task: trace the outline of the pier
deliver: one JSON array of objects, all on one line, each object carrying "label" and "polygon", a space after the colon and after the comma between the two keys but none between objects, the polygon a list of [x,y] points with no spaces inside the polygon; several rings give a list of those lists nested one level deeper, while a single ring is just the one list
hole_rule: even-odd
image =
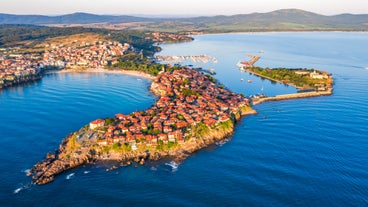
[{"label": "pier", "polygon": [[332,95],[332,88],[330,88],[326,91],[316,92],[318,91],[300,93],[288,94],[279,95],[271,97],[266,97],[256,98],[252,99],[252,104],[255,105],[265,102],[272,101],[277,101],[293,99],[304,98],[314,97],[321,96],[327,96]]}]

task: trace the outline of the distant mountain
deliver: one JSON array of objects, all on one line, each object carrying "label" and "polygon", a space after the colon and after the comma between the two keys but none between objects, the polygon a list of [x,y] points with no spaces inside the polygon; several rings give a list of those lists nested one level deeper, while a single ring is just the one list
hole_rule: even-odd
[{"label": "distant mountain", "polygon": [[129,27],[131,29],[142,29],[162,31],[193,31],[216,32],[255,31],[313,31],[317,30],[326,31],[334,30],[357,31],[368,31],[368,15],[343,14],[331,16],[327,16],[296,9],[284,9],[266,13],[261,13],[243,14],[228,16],[195,17],[189,18],[152,18],[138,17],[123,15],[118,16],[108,15],[99,15],[84,13],[77,13],[58,16],[24,15],[0,14],[0,24],[22,24],[45,25],[56,25],[71,26],[74,24],[81,24],[85,27],[92,27],[92,23],[110,24],[131,23],[137,23]]},{"label": "distant mountain", "polygon": [[[270,30],[274,31],[281,30],[368,30],[368,15],[362,15],[344,14],[332,16],[326,16],[314,13],[296,9],[284,9],[266,13],[260,13],[244,14],[229,16],[200,17],[185,19],[186,22],[190,22],[197,25],[201,25],[208,28],[210,30],[235,30],[233,31],[242,30]],[[185,21],[179,19],[174,21],[178,23]]]},{"label": "distant mountain", "polygon": [[102,23],[114,23],[135,22],[141,22],[139,21],[146,22],[151,20],[147,18],[138,17],[123,15],[119,16],[107,15],[99,15],[84,13],[74,13],[70,14],[58,16],[31,15],[24,15],[4,14],[0,14],[0,24],[31,24],[35,25],[48,24],[79,24]]}]

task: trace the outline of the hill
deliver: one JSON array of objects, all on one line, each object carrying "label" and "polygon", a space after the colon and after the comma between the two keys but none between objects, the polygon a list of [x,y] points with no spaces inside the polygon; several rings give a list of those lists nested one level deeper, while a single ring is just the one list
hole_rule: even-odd
[{"label": "hill", "polygon": [[118,16],[108,15],[99,15],[84,13],[77,13],[58,16],[24,15],[0,14],[0,24],[27,24],[66,27],[79,26],[93,28],[124,29],[133,29],[157,31],[179,32],[188,31],[213,32],[242,32],[265,31],[334,31],[338,30],[345,31],[368,31],[368,14],[363,14],[359,15],[353,14],[343,14],[331,16],[327,16],[296,9],[284,9],[266,13],[243,14],[228,16],[195,17],[193,18],[147,18],[122,15]]},{"label": "hill", "polygon": [[58,16],[31,15],[24,15],[4,14],[0,14],[0,24],[31,24],[35,25],[54,24],[79,24],[100,23],[104,22],[108,23],[112,23],[135,22],[146,22],[150,19],[131,16],[121,15],[122,16],[104,15],[98,15],[78,12],[76,13]]},{"label": "hill", "polygon": [[19,46],[23,48],[35,48],[40,44],[46,41],[51,39],[56,41],[60,38],[64,38],[64,36],[83,34],[86,38],[90,38],[92,34],[97,35],[93,38],[99,39],[103,37],[116,41],[123,43],[127,43],[131,45],[140,50],[151,53],[159,49],[159,48],[153,45],[153,41],[148,39],[146,32],[142,31],[131,30],[113,31],[105,29],[86,28],[78,27],[69,27],[65,28],[53,27],[38,26],[30,25],[0,25],[0,48],[12,47]]}]

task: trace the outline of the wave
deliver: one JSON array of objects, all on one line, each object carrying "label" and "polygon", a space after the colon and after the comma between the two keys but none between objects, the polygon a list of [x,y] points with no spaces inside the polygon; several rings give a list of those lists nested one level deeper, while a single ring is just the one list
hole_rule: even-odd
[{"label": "wave", "polygon": [[74,177],[75,173],[72,173],[68,175],[66,177],[67,181],[68,180]]},{"label": "wave", "polygon": [[21,184],[20,183],[21,187],[19,187],[13,191],[13,194],[17,194],[21,191],[25,189],[27,189],[31,187],[31,184],[30,183],[25,185]]},{"label": "wave", "polygon": [[29,171],[30,173],[30,169],[26,169],[24,170],[20,171],[27,174]]},{"label": "wave", "polygon": [[227,143],[228,141],[229,143],[229,139],[225,139],[220,141],[215,142],[216,145],[220,147]]},{"label": "wave", "polygon": [[173,161],[172,161],[168,163],[165,163],[165,165],[170,166],[172,168],[172,172],[178,171],[177,170],[179,166],[179,164]]},{"label": "wave", "polygon": [[23,188],[24,187],[20,187],[16,189],[15,189],[13,193],[16,194],[20,192]]},{"label": "wave", "polygon": [[86,174],[90,173],[90,171],[84,171],[84,174]]}]

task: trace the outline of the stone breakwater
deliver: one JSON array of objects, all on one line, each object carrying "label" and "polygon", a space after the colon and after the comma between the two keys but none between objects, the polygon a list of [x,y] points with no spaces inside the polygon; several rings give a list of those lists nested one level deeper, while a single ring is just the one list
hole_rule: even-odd
[{"label": "stone breakwater", "polygon": [[264,102],[273,101],[277,101],[293,99],[305,98],[323,96],[327,96],[332,95],[332,90],[331,88],[326,91],[318,92],[308,92],[291,94],[287,94],[279,95],[272,97],[270,97],[256,98],[252,100],[253,105],[256,105]]},{"label": "stone breakwater", "polygon": [[[136,162],[142,164],[146,161],[154,161],[164,158],[168,158],[178,161],[182,161],[192,153],[227,138],[233,134],[235,124],[242,116],[257,113],[249,107],[248,100],[240,95],[219,87],[209,77],[189,69],[181,69],[159,75],[153,81],[151,89],[155,94],[160,96],[153,106],[143,112],[135,112],[130,115],[120,115],[116,118],[111,118],[115,123],[95,129],[87,126],[82,128],[78,131],[70,134],[64,139],[57,150],[53,153],[48,153],[45,159],[34,166],[27,175],[32,175],[32,183],[42,185],[53,181],[57,175],[67,170],[86,164],[92,164],[99,161],[108,160],[118,161],[123,166]],[[156,127],[157,123],[161,123],[157,129],[152,127]],[[156,135],[155,130],[160,134]]]}]

